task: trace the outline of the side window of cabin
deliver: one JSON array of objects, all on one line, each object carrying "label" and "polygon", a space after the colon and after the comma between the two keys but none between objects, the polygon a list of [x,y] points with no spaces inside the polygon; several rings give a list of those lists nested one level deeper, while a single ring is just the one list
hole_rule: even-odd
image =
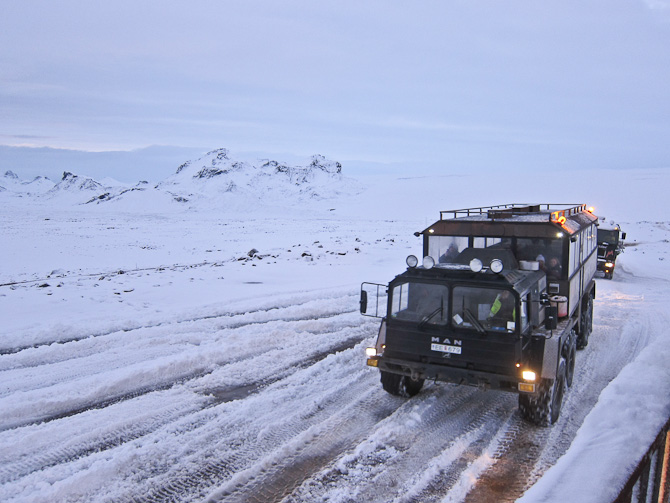
[{"label": "side window of cabin", "polygon": [[502,238],[490,237],[475,237],[473,240],[473,248],[509,248],[511,245],[511,241],[508,237],[504,243]]},{"label": "side window of cabin", "polygon": [[573,276],[574,272],[578,270],[581,264],[581,260],[586,256],[581,253],[583,244],[582,233],[577,233],[571,238],[570,247],[570,265],[569,276]]},{"label": "side window of cabin", "polygon": [[530,293],[521,299],[520,312],[521,330],[524,331],[528,327],[529,321],[529,315]]},{"label": "side window of cabin", "polygon": [[562,279],[565,275],[565,268],[573,266],[570,264],[565,265],[563,254],[563,243],[562,239],[537,238],[518,238],[516,241],[516,253],[519,260],[535,261],[539,262],[540,269],[546,272],[549,277],[555,279]]},{"label": "side window of cabin", "polygon": [[398,285],[393,289],[392,296],[392,308],[391,315],[396,316],[399,312],[407,310],[408,306],[409,293],[409,284],[405,283]]},{"label": "side window of cabin", "polygon": [[468,247],[468,237],[462,236],[429,236],[429,255],[439,263],[453,263],[456,258],[464,249]]},{"label": "side window of cabin", "polygon": [[595,225],[591,225],[589,228],[589,256],[597,247],[597,230]]}]

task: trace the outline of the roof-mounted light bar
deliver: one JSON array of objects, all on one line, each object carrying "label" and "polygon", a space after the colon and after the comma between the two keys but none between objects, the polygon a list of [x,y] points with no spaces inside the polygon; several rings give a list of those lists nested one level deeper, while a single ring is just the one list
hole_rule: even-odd
[{"label": "roof-mounted light bar", "polygon": [[[502,260],[498,259],[493,259],[490,263],[487,269],[495,273],[495,274],[499,274],[503,271],[504,267]],[[478,258],[473,258],[470,262],[470,270],[475,273],[480,272],[485,269],[482,261]]]},{"label": "roof-mounted light bar", "polygon": [[490,268],[494,273],[498,274],[502,272],[504,267],[503,262],[499,259],[493,259],[490,264]]},{"label": "roof-mounted light bar", "polygon": [[[483,262],[478,258],[473,258],[469,264],[469,268],[472,272],[477,273],[485,269],[489,270],[496,274],[500,274],[505,267],[501,259],[493,259],[490,263],[488,267],[484,267]],[[437,265],[433,257],[429,256],[425,256],[422,261],[422,268],[429,270],[437,266]],[[419,261],[415,255],[409,255],[406,259],[406,263],[409,268],[413,269],[418,267]],[[458,270],[467,269],[468,265],[452,264],[442,264],[438,267],[452,267]]]},{"label": "roof-mounted light bar", "polygon": [[417,267],[418,263],[418,258],[414,255],[409,255],[406,260],[406,263],[409,268],[413,268]]},{"label": "roof-mounted light bar", "polygon": [[435,265],[435,260],[430,256],[425,256],[423,259],[423,267],[426,269],[432,269]]}]

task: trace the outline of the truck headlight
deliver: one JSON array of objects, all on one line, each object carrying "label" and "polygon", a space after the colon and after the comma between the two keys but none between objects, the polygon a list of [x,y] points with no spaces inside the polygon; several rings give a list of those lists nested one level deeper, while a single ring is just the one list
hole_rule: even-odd
[{"label": "truck headlight", "polygon": [[610,262],[606,262],[605,265],[606,267],[610,268],[614,267],[614,263]]},{"label": "truck headlight", "polygon": [[366,355],[366,356],[371,357],[377,356],[377,351],[376,347],[367,347],[365,351]]},{"label": "truck headlight", "polygon": [[536,372],[527,370],[522,372],[522,378],[527,381],[531,381],[532,382],[536,380]]},{"label": "truck headlight", "polygon": [[490,267],[491,271],[497,274],[501,273],[502,272],[504,267],[503,262],[499,259],[493,259],[490,263]]}]

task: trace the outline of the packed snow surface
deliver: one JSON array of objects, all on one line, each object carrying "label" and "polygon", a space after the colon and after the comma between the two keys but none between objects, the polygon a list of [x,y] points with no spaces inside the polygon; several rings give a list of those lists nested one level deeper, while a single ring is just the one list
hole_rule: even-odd
[{"label": "packed snow surface", "polygon": [[[0,285],[0,500],[13,502],[68,501],[154,501],[415,502],[438,501],[609,502],[614,498],[670,414],[670,336],[668,332],[670,207],[660,193],[670,180],[667,170],[556,173],[500,182],[496,172],[349,178],[345,167],[316,155],[297,166],[270,160],[242,161],[220,148],[180,166],[160,184],[128,186],[65,172],[61,180],[21,181],[19,168],[0,177],[0,227],[2,234]],[[598,278],[593,331],[588,347],[578,353],[576,374],[558,422],[550,428],[531,427],[519,418],[515,395],[430,383],[412,400],[389,396],[381,388],[377,371],[365,366],[364,348],[375,340],[379,321],[358,314],[358,294],[361,281],[387,282],[403,270],[406,255],[421,252],[421,240],[412,235],[437,219],[441,210],[513,202],[567,202],[594,204],[606,223],[619,223],[629,236],[612,281]]]}]

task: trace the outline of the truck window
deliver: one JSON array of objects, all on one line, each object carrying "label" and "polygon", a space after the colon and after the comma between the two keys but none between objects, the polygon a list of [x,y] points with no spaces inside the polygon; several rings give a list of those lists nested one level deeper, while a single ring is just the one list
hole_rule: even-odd
[{"label": "truck window", "polygon": [[511,238],[487,237],[475,237],[473,240],[473,248],[482,248],[511,249]]},{"label": "truck window", "polygon": [[435,325],[445,325],[447,321],[447,311],[449,299],[449,291],[446,286],[427,283],[407,282],[394,286],[391,295],[391,317],[399,320],[412,321]]},{"label": "truck window", "polygon": [[528,293],[522,300],[520,306],[520,314],[521,330],[524,331],[527,327],[529,323],[528,312],[528,307],[530,303],[530,296]]},{"label": "truck window", "polygon": [[570,253],[569,276],[571,277],[580,267],[583,259],[582,246],[582,233],[578,233],[573,236],[570,243]]},{"label": "truck window", "polygon": [[517,309],[516,298],[512,291],[489,288],[458,286],[453,289],[452,322],[454,326],[481,332],[487,330],[514,332],[516,327],[516,313]]},{"label": "truck window", "polygon": [[599,244],[603,244],[616,245],[618,244],[619,236],[619,230],[611,230],[597,229],[597,239]]},{"label": "truck window", "polygon": [[428,241],[429,255],[438,263],[450,263],[454,262],[456,258],[464,249],[468,247],[468,237],[460,236],[430,236]]},{"label": "truck window", "polygon": [[525,238],[518,238],[516,245],[517,249],[516,254],[518,260],[533,261],[539,262],[540,269],[546,272],[549,278],[558,279],[565,279],[566,266],[563,255],[563,241],[559,239]]}]

